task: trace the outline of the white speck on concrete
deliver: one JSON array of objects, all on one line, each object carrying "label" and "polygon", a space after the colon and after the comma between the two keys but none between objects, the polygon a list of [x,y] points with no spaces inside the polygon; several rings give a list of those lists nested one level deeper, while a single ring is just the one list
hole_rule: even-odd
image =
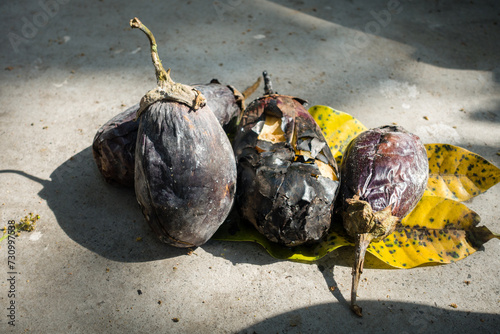
[{"label": "white speck on concrete", "polygon": [[38,231],[34,231],[36,232],[31,233],[29,239],[31,241],[36,241],[40,239],[42,235],[42,233]]},{"label": "white speck on concrete", "polygon": [[56,83],[52,84],[57,88],[60,88],[67,84],[68,83],[68,79],[67,78],[61,83]]},{"label": "white speck on concrete", "polygon": [[411,85],[407,82],[401,82],[391,79],[387,79],[389,80],[379,81],[379,87],[380,85],[379,91],[384,97],[389,98],[415,98],[419,93],[417,89],[416,85]]},{"label": "white speck on concrete", "polygon": [[437,143],[458,144],[460,141],[460,136],[456,130],[452,127],[448,125],[442,123],[430,124],[432,125],[421,126],[417,128],[416,133],[419,136],[423,143]]}]

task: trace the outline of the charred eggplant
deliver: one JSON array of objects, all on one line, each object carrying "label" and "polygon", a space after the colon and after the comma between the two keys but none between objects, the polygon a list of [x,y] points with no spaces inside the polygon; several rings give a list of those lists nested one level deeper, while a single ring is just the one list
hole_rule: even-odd
[{"label": "charred eggplant", "polygon": [[[100,172],[108,183],[121,185],[129,187],[133,187],[134,183],[134,164],[135,148],[139,123],[136,119],[136,114],[140,107],[139,103],[122,112],[111,119],[98,130],[94,138],[92,147],[94,159]],[[193,85],[193,87],[201,92],[205,97],[208,105],[226,132],[232,132],[239,115],[244,108],[244,99],[243,94],[231,86],[222,85],[215,78],[208,84]]]},{"label": "charred eggplant", "polygon": [[152,60],[155,67],[158,86],[143,97],[137,115],[139,119],[135,157],[135,168],[134,183],[136,196],[145,217],[152,229],[159,237],[161,241],[177,247],[187,247],[200,246],[212,236],[228,215],[233,203],[236,184],[236,167],[234,155],[228,138],[200,91],[193,87],[173,82],[170,76],[170,70],[165,71],[158,56],[156,42],[151,32],[136,18],[130,21],[132,28],[137,28],[144,32],[150,40]]},{"label": "charred eggplant", "polygon": [[237,206],[242,217],[250,222],[270,240],[288,246],[293,246],[320,240],[330,228],[334,200],[339,188],[339,175],[336,163],[319,127],[303,106],[306,101],[293,97],[274,93],[268,75],[264,71],[265,95],[252,102],[245,110],[233,145],[238,165]]}]

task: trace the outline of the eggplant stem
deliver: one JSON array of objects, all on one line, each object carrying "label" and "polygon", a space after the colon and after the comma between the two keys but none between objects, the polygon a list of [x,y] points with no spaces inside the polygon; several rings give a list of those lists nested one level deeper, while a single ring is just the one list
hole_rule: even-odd
[{"label": "eggplant stem", "polygon": [[152,32],[136,17],[130,20],[130,27],[139,29],[146,34],[149,39],[150,43],[150,48],[152,61],[155,68],[157,82],[159,86],[163,82],[170,83],[174,83],[170,76],[170,68],[166,71],[163,66],[158,54],[157,45],[155,38]]},{"label": "eggplant stem", "polygon": [[155,68],[155,73],[157,81],[157,87],[144,95],[140,102],[140,107],[136,114],[136,121],[140,116],[144,110],[157,101],[170,101],[182,103],[194,110],[198,110],[206,105],[206,99],[196,88],[178,83],[175,83],[170,76],[170,68],[166,72],[158,55],[156,40],[151,32],[136,16],[135,18],[130,20],[130,27],[139,29],[145,33],[149,39],[150,43],[152,61]]},{"label": "eggplant stem", "polygon": [[355,246],[356,249],[355,254],[355,261],[353,266],[352,275],[351,305],[351,309],[357,316],[362,317],[362,308],[357,305],[356,302],[357,289],[359,284],[360,277],[363,270],[364,260],[367,248],[373,239],[373,235],[369,233],[365,233],[356,235]]},{"label": "eggplant stem", "polygon": [[264,84],[264,95],[270,95],[275,94],[277,93],[273,91],[272,87],[272,83],[270,77],[266,71],[263,72]]}]

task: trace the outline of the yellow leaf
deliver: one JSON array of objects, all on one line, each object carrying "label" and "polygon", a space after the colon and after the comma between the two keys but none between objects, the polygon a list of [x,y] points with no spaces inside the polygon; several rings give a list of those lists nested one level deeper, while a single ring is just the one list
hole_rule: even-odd
[{"label": "yellow leaf", "polygon": [[460,260],[472,254],[486,242],[493,238],[500,238],[500,236],[492,233],[485,227],[476,227],[480,220],[479,215],[459,202],[435,196],[424,196],[413,211],[399,224],[395,232],[380,242],[373,242],[367,250],[381,260],[394,267],[403,268],[410,268],[429,263],[448,263]]},{"label": "yellow leaf", "polygon": [[426,191],[426,195],[432,195],[439,196],[459,201],[465,201],[482,193],[500,181],[500,169],[493,165],[482,157],[467,150],[459,147],[447,144],[425,144],[429,161],[429,179]]},{"label": "yellow leaf", "polygon": [[359,134],[367,129],[362,123],[352,116],[344,112],[338,111],[326,106],[318,105],[310,107],[308,111],[313,117],[321,129],[330,148],[333,155],[337,161],[337,163],[340,163],[342,155],[349,142]]}]

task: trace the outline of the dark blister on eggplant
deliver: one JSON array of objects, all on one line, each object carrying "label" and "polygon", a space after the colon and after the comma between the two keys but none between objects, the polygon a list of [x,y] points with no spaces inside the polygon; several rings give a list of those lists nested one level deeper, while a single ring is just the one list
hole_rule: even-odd
[{"label": "dark blister on eggplant", "polygon": [[137,199],[150,226],[163,242],[179,247],[187,247],[198,246],[204,243],[212,236],[228,215],[233,202],[236,184],[236,166],[230,142],[215,116],[208,107],[194,111],[182,104],[162,101],[152,104],[143,114],[140,119],[135,156],[135,188]]},{"label": "dark blister on eggplant", "polygon": [[[135,118],[140,104],[136,104],[114,117],[102,126],[97,132],[93,141],[93,155],[99,170],[108,183],[132,187],[134,183],[134,162],[135,148],[139,123]],[[237,90],[231,86],[222,85],[215,78],[208,84],[201,84],[192,86],[201,92],[207,100],[207,104],[223,127],[228,132],[234,131],[234,123],[243,109],[244,103],[242,94]]]},{"label": "dark blister on eggplant", "polygon": [[274,94],[268,94],[251,103],[244,112],[240,126],[233,144],[238,165],[237,205],[242,217],[249,221],[271,241],[290,246],[295,246],[308,242],[317,241],[324,236],[330,227],[333,204],[339,187],[338,170],[334,159],[319,127],[303,106],[304,101],[293,97]]}]

